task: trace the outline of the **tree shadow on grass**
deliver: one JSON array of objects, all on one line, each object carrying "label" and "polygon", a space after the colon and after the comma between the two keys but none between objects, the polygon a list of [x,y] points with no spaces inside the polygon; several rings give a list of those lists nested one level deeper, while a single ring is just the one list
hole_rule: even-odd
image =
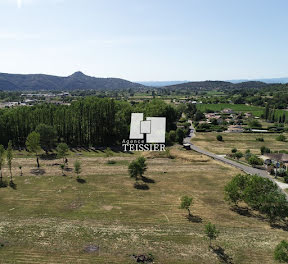
[{"label": "tree shadow on grass", "polygon": [[74,170],[71,168],[67,168],[69,167],[63,169],[67,172],[70,172]]},{"label": "tree shadow on grass", "polygon": [[15,190],[17,189],[17,184],[16,184],[12,181],[10,181],[9,184],[10,187]]},{"label": "tree shadow on grass", "polygon": [[221,263],[233,264],[233,260],[230,256],[225,253],[225,251],[222,247],[218,246],[210,246],[210,247],[212,250],[214,254],[216,254]]},{"label": "tree shadow on grass", "polygon": [[135,189],[144,190],[149,190],[150,189],[148,185],[144,183],[142,183],[136,182],[135,184],[134,182],[134,187]]},{"label": "tree shadow on grass", "polygon": [[30,172],[31,174],[39,176],[37,175],[43,175],[47,172],[43,169],[39,168],[35,169],[31,169]]},{"label": "tree shadow on grass", "polygon": [[249,217],[255,218],[262,221],[267,221],[267,220],[264,216],[259,214],[255,214],[250,208],[237,206],[234,206],[230,209],[240,215],[244,216]]},{"label": "tree shadow on grass", "polygon": [[155,183],[155,180],[152,179],[144,176],[142,176],[142,181],[146,183]]},{"label": "tree shadow on grass", "polygon": [[185,217],[187,218],[189,222],[198,223],[202,223],[202,221],[203,221],[201,217],[194,215],[191,214]]},{"label": "tree shadow on grass", "polygon": [[81,184],[85,184],[87,181],[86,180],[81,178],[77,178],[76,181]]},{"label": "tree shadow on grass", "polygon": [[53,153],[49,153],[51,154],[44,154],[40,155],[40,159],[43,160],[53,160],[57,159],[57,154]]},{"label": "tree shadow on grass", "polygon": [[278,223],[272,223],[270,224],[271,228],[278,229],[280,229],[287,232],[288,230],[288,222],[286,221]]},{"label": "tree shadow on grass", "polygon": [[4,188],[8,187],[8,185],[7,181],[3,180],[0,182],[0,188]]}]

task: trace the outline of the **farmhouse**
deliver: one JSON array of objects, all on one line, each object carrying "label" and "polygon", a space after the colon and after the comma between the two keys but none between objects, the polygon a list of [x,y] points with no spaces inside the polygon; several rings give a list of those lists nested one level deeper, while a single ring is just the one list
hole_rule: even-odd
[{"label": "farmhouse", "polygon": [[286,169],[287,171],[288,165],[288,154],[282,153],[266,153],[260,157],[264,162],[264,163],[267,167],[273,164],[274,165],[280,164],[279,165],[280,167]]}]

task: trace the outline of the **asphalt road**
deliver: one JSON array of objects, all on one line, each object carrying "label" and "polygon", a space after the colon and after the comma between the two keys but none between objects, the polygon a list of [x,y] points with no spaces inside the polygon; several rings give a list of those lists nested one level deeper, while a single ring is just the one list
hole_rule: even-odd
[{"label": "asphalt road", "polygon": [[195,131],[191,120],[188,121],[191,123],[190,129],[190,133],[188,137],[187,137],[183,140],[183,144],[189,144],[191,149],[192,150],[210,157],[214,159],[237,168],[248,174],[252,175],[256,175],[260,176],[264,178],[267,178],[272,181],[279,186],[279,187],[286,196],[288,199],[288,194],[283,190],[288,189],[288,184],[280,182],[275,180],[264,170],[259,169],[248,166],[226,158],[222,156],[217,155],[213,153],[203,149],[196,146],[191,143],[191,139],[195,136]]}]

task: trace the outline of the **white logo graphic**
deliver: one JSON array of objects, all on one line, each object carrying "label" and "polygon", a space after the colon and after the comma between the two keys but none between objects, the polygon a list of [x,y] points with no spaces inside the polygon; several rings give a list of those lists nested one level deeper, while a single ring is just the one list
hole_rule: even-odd
[{"label": "white logo graphic", "polygon": [[144,135],[146,134],[146,143],[165,143],[166,120],[166,118],[164,117],[147,117],[145,122],[144,119],[144,114],[142,113],[132,113],[131,116],[130,135],[130,139],[144,139]]}]

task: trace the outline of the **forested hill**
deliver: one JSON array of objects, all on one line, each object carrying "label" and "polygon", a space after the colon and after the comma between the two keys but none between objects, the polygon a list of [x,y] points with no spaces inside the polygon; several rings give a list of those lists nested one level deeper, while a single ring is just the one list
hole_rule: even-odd
[{"label": "forested hill", "polygon": [[101,78],[91,77],[86,75],[81,72],[77,72],[67,77],[61,77],[49,75],[39,74],[14,74],[0,73],[0,90],[7,91],[28,91],[55,90],[59,91],[80,90],[108,90],[129,89],[133,89],[146,87],[140,84],[117,78]]},{"label": "forested hill", "polygon": [[268,86],[272,86],[269,84],[261,82],[253,81],[238,83],[234,83],[222,81],[204,81],[200,82],[191,82],[174,85],[164,87],[167,89],[175,90],[179,89],[180,90],[193,90],[197,91],[202,90],[208,91],[206,90],[215,90],[232,89],[236,89],[259,88],[263,88]]}]

